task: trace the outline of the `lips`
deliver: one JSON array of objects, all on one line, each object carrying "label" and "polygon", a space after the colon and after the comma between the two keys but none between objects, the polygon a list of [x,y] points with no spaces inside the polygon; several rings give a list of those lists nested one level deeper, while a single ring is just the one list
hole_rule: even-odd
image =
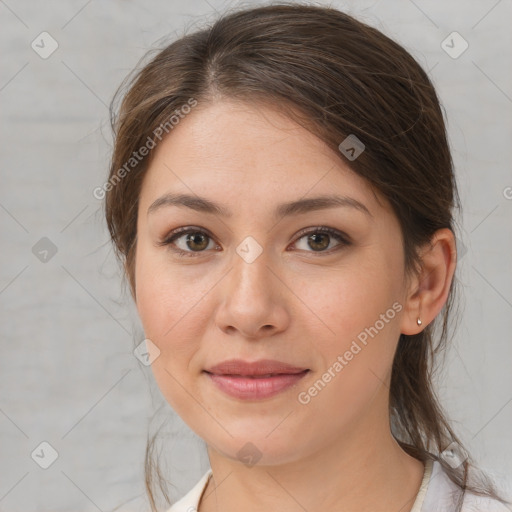
[{"label": "lips", "polygon": [[303,367],[293,366],[287,363],[275,360],[269,360],[269,359],[250,362],[238,359],[233,359],[224,361],[205,370],[206,372],[217,375],[226,375],[250,377],[268,377],[277,375],[301,373],[309,369]]},{"label": "lips", "polygon": [[204,370],[210,380],[219,390],[233,398],[245,400],[260,400],[270,398],[294,386],[308,373],[309,369],[290,365],[283,362],[272,360],[263,360],[252,362],[248,362],[241,360],[228,360]]}]

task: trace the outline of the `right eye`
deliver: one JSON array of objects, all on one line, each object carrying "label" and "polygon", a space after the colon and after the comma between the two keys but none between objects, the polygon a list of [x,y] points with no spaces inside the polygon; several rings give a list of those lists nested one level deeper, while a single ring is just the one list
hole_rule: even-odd
[{"label": "right eye", "polygon": [[[160,246],[168,246],[169,249],[181,257],[195,257],[199,253],[205,252],[209,245],[208,239],[212,242],[214,241],[207,232],[202,229],[193,227],[183,227],[175,230],[165,237],[165,239],[157,244]],[[177,246],[176,241],[180,241],[181,247]],[[192,250],[195,248],[199,250]]]}]

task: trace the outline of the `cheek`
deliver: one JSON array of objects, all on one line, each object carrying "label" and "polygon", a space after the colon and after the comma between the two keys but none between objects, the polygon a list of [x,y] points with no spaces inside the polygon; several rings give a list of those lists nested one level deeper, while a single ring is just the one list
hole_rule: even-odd
[{"label": "cheek", "polygon": [[150,364],[156,382],[164,398],[181,417],[189,418],[191,403],[189,392],[193,390],[195,366],[194,358],[199,348],[199,341],[204,336],[199,332],[201,311],[200,293],[190,284],[167,268],[156,258],[145,257],[142,250],[136,265],[137,287],[136,291],[137,307],[146,338],[150,339],[160,350],[160,355]]},{"label": "cheek", "polygon": [[[393,269],[388,268],[385,273],[383,262],[368,258],[353,265],[348,264],[323,275],[310,276],[307,280],[302,280],[294,290],[309,311],[308,315],[318,324],[319,334],[318,341],[326,342],[326,346],[335,349],[342,348],[354,338],[378,322],[377,328],[387,334],[390,330],[390,325],[397,325],[397,311],[392,307],[399,297],[399,289],[393,284],[397,282]],[[384,315],[384,324],[379,320]]]},{"label": "cheek", "polygon": [[199,342],[203,336],[199,330],[204,327],[199,320],[202,312],[201,292],[175,272],[170,272],[168,265],[163,264],[160,258],[146,254],[141,250],[137,260],[135,272],[137,280],[136,297],[138,313],[144,330],[145,337],[149,339],[158,347],[160,354],[151,365],[156,381],[169,402],[173,405],[180,388],[179,383],[184,384],[190,379],[194,369],[194,355],[198,352]]},{"label": "cheek", "polygon": [[[304,302],[309,305],[319,318],[318,325],[319,335],[312,344],[312,349],[321,355],[321,364],[318,370],[318,379],[316,387],[323,398],[313,398],[319,404],[339,404],[340,410],[357,411],[364,403],[369,401],[380,386],[388,380],[398,337],[400,333],[399,320],[402,305],[397,301],[398,291],[394,285],[394,269],[390,269],[384,274],[382,262],[368,260],[368,264],[340,269],[329,279],[317,282],[317,286],[312,287],[304,283],[300,292]],[[310,394],[316,396],[316,389],[312,389]]]},{"label": "cheek", "polygon": [[190,315],[195,315],[195,309],[201,309],[200,299],[207,291],[204,286],[190,278],[190,274],[176,266],[169,265],[164,252],[154,253],[141,247],[138,251],[135,269],[136,281],[136,301],[139,314],[147,336],[151,338],[151,336],[165,344],[172,343],[180,343],[180,337],[174,334],[184,330],[184,326],[191,327]]}]

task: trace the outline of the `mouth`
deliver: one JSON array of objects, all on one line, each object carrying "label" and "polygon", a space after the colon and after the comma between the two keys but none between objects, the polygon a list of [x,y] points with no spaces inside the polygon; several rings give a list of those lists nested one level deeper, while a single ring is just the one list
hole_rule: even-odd
[{"label": "mouth", "polygon": [[[223,363],[222,366],[213,367],[209,370],[204,370],[205,374],[218,390],[233,398],[245,400],[261,400],[270,398],[290,389],[306,376],[312,370],[294,367],[273,361],[269,362],[250,363],[230,362]],[[269,365],[274,366],[273,371],[268,370]]]},{"label": "mouth", "polygon": [[296,366],[280,361],[267,359],[250,362],[239,359],[233,359],[224,361],[204,370],[208,373],[219,375],[228,375],[248,377],[266,377],[287,374],[297,374],[309,369],[308,368]]},{"label": "mouth", "polygon": [[227,377],[239,378],[256,379],[261,379],[280,376],[289,375],[297,375],[310,370],[304,370],[303,372],[293,373],[288,374],[284,373],[279,373],[259,375],[255,375],[233,374],[216,374],[205,371],[205,373],[212,375]]}]

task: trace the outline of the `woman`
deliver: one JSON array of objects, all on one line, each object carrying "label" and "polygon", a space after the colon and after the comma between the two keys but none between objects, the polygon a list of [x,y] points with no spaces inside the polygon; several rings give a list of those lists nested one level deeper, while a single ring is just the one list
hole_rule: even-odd
[{"label": "woman", "polygon": [[[115,142],[106,197],[106,219],[117,254],[122,261],[145,333],[149,360],[160,390],[170,405],[207,444],[211,469],[170,511],[222,512],[271,510],[402,511],[508,510],[507,504],[485,477],[475,478],[474,464],[444,416],[431,384],[435,353],[445,346],[455,290],[456,249],[453,209],[458,206],[458,194],[441,110],[434,88],[423,70],[405,50],[382,33],[333,8],[284,4],[241,10],[222,17],[212,26],[184,37],[164,48],[134,77],[113,120]],[[147,453],[147,486],[152,508],[156,511],[150,443]]]}]

